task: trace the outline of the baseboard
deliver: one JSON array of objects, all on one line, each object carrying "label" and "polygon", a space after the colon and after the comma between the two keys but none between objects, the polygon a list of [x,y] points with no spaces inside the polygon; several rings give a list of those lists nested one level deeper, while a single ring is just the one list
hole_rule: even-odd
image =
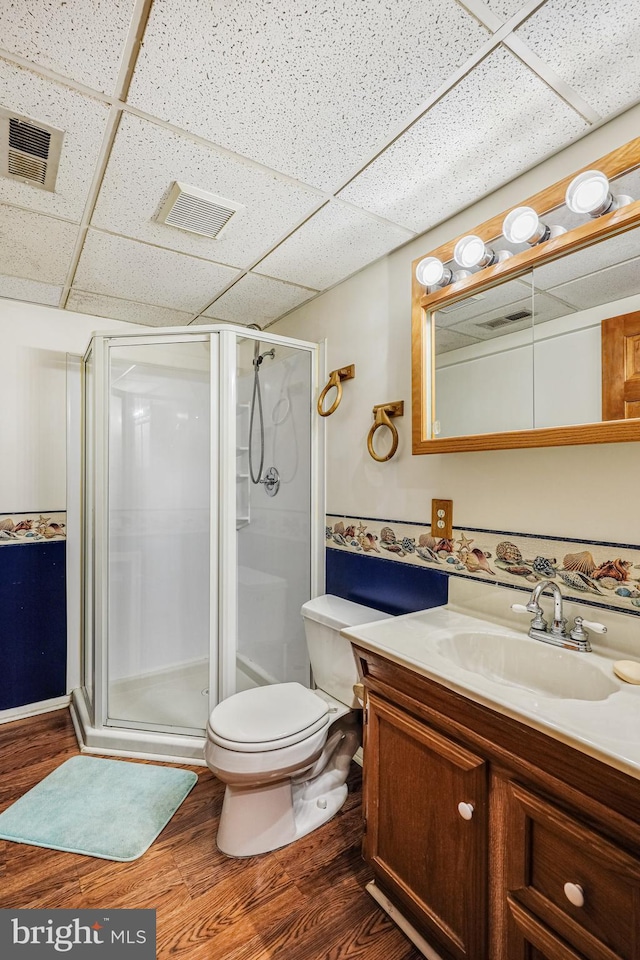
[{"label": "baseboard", "polygon": [[70,702],[70,694],[65,696],[16,707],[0,711],[0,724],[6,723],[55,711],[68,706]]},{"label": "baseboard", "polygon": [[376,885],[375,881],[370,881],[365,888],[392,920],[396,924],[427,960],[442,960],[442,956],[435,951],[415,928]]}]

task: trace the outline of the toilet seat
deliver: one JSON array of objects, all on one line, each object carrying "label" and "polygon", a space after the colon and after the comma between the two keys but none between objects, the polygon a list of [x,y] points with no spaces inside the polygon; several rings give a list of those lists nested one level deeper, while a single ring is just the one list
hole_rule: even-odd
[{"label": "toilet seat", "polygon": [[223,701],[215,707],[210,716],[207,729],[208,735],[213,742],[226,749],[246,753],[253,753],[283,749],[301,742],[328,726],[330,719],[328,703],[312,691],[297,683],[282,683],[246,690],[236,694]]}]

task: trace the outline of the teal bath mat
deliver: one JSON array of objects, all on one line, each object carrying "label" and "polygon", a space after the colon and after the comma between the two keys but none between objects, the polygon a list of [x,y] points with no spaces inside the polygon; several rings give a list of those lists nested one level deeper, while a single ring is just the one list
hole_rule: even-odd
[{"label": "teal bath mat", "polygon": [[144,853],[169,821],[197,781],[196,773],[171,767],[82,756],[77,756],[68,760],[3,812],[0,816],[0,839],[117,861],[134,861]]}]

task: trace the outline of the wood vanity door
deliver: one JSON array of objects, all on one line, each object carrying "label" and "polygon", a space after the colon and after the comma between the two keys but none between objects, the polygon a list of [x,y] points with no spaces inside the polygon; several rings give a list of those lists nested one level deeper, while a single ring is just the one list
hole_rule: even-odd
[{"label": "wood vanity door", "polygon": [[486,906],[487,766],[484,760],[374,694],[369,694],[365,749],[365,858],[372,864],[377,883],[445,958],[481,960],[486,957]]},{"label": "wood vanity door", "polygon": [[640,417],[640,311],[602,321],[601,329],[602,339],[602,420],[631,419]]}]

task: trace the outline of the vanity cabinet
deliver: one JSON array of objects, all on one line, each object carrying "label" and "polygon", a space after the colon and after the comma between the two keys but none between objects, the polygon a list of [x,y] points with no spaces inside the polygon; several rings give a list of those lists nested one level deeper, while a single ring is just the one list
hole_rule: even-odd
[{"label": "vanity cabinet", "polygon": [[484,925],[478,922],[486,913],[486,832],[487,763],[480,757],[371,692],[367,702],[367,786],[365,854],[408,913],[438,942],[445,944],[455,958],[484,958]]},{"label": "vanity cabinet", "polygon": [[378,654],[354,646],[365,690],[364,855],[372,869],[377,887],[444,960],[640,960],[640,781],[530,726],[469,699]]}]

